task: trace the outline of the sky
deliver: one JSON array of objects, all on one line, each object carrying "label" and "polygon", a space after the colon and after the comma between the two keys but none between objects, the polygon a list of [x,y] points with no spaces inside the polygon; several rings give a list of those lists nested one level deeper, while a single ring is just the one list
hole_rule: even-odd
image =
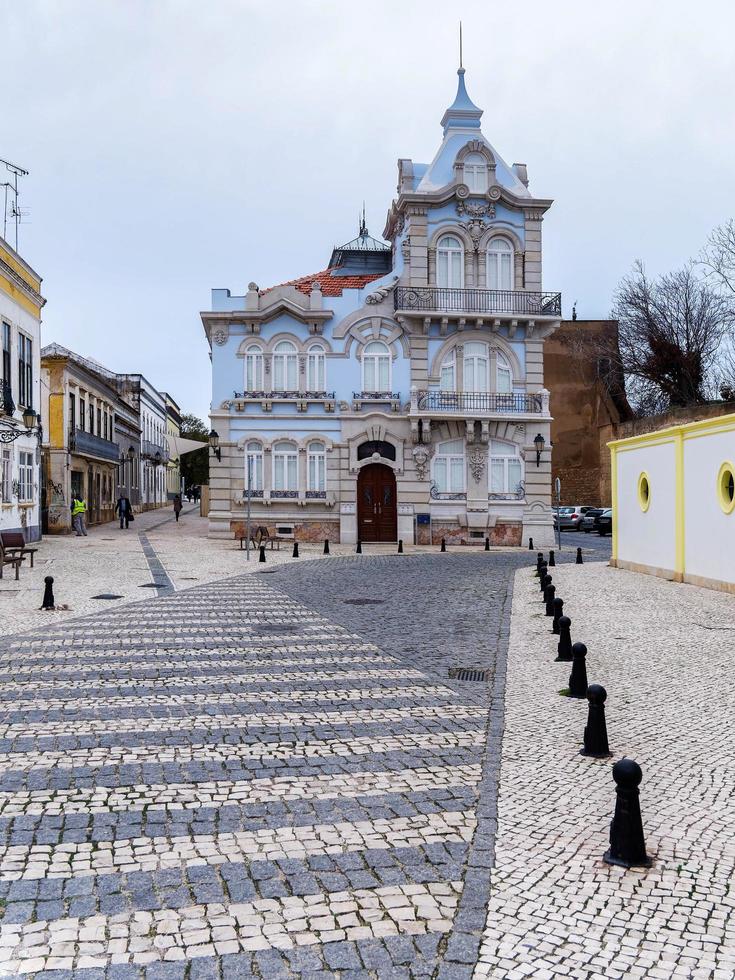
[{"label": "sky", "polygon": [[29,212],[20,227],[19,251],[44,279],[43,343],[56,341],[117,371],[141,372],[183,408],[206,420],[210,395],[210,364],[199,312],[209,308],[212,287],[243,294],[252,280],[263,287],[326,268],[332,247],[354,237],[364,199],[370,233],[380,238],[395,189],[398,157],[429,163],[441,141],[440,118],[456,93],[458,19],[463,19],[465,79],[471,99],[484,110],[483,133],[508,162],[526,162],[533,194],[556,201],[544,219],[544,289],[562,291],[566,317],[576,300],[580,319],[608,316],[616,284],[639,258],[653,275],[678,267],[700,252],[712,228],[735,215],[735,127],[733,118],[735,5],[731,0],[615,0],[527,0],[522,4],[467,0],[369,0],[269,0],[0,0],[3,91],[0,115],[0,156],[26,168],[19,204]]}]

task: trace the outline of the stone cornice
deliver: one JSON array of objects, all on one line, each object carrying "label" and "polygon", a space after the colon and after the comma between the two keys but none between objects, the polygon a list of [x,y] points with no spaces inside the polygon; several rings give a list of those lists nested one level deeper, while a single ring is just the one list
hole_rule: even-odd
[{"label": "stone cornice", "polygon": [[33,304],[38,307],[39,312],[46,303],[46,299],[34,288],[28,283],[0,256],[0,273],[10,280],[13,285],[20,290],[23,295]]}]

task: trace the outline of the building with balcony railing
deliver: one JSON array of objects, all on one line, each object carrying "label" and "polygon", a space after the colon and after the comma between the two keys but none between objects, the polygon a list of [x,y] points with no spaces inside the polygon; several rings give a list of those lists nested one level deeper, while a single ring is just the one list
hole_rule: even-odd
[{"label": "building with balcony railing", "polygon": [[507,164],[481,131],[481,111],[469,100],[461,68],[456,98],[442,118],[443,140],[431,164],[398,161],[398,193],[388,212],[383,242],[370,237],[363,217],[357,238],[333,250],[326,270],[264,289],[251,282],[244,296],[216,288],[202,320],[212,353],[212,428],[219,436],[218,455],[210,459],[210,532],[228,536],[244,519],[246,498],[257,524],[294,526],[297,538],[354,541],[453,541],[519,544],[531,535],[539,546],[551,541],[550,396],[544,384],[544,341],[561,323],[561,296],[542,283],[542,221],[552,201],[532,194],[525,164]]}]

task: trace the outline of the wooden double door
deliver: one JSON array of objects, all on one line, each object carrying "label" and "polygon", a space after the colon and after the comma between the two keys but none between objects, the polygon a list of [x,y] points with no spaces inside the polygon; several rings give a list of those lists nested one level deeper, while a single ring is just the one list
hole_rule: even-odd
[{"label": "wooden double door", "polygon": [[358,539],[367,542],[392,542],[397,540],[397,500],[395,475],[391,468],[379,463],[366,465],[358,474],[357,497]]}]

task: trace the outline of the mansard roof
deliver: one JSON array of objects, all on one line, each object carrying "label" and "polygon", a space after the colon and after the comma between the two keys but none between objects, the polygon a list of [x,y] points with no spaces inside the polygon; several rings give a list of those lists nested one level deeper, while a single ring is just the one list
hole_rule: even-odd
[{"label": "mansard roof", "polygon": [[[313,283],[317,282],[321,289],[323,296],[329,296],[336,297],[341,296],[344,289],[361,289],[371,282],[384,277],[386,272],[382,271],[367,275],[348,275],[340,274],[340,268],[330,268],[322,271],[304,276],[276,285],[283,286],[292,286],[301,292],[308,295],[311,291]],[[275,286],[268,289],[278,288]]]}]

